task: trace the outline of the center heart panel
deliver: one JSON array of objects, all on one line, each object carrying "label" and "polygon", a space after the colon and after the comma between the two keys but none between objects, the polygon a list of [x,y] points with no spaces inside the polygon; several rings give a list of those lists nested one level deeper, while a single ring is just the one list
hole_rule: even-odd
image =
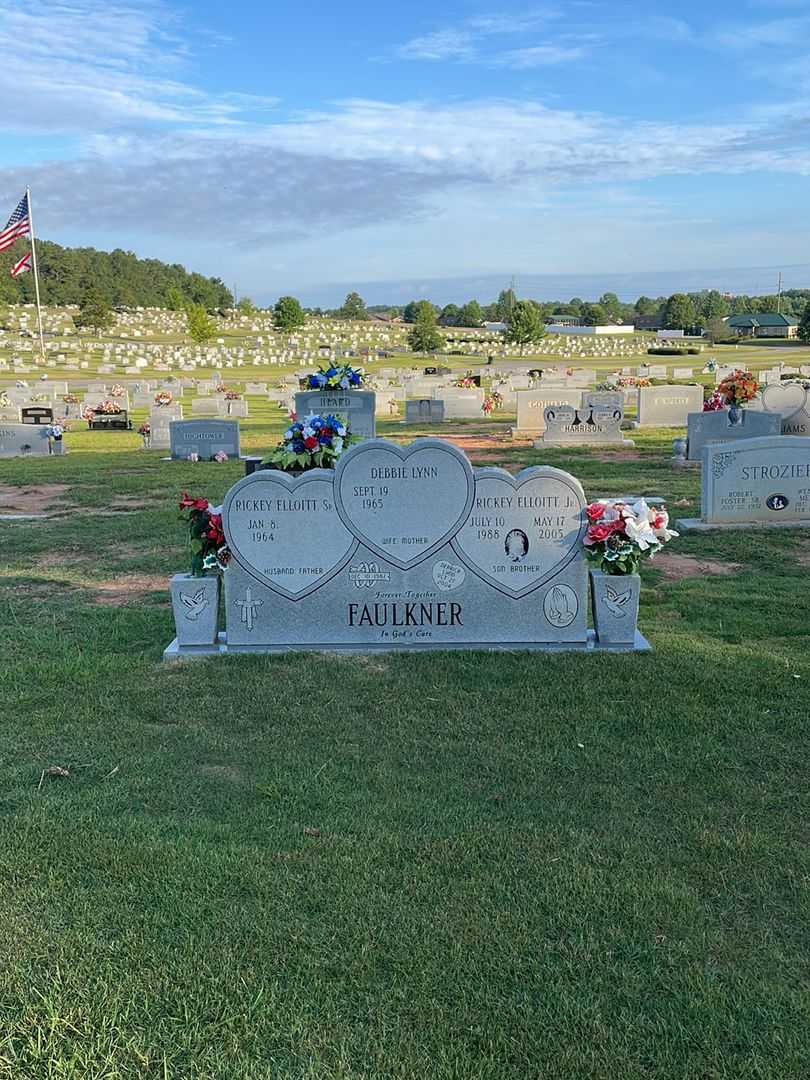
[{"label": "center heart panel", "polygon": [[586,528],[584,491],[576,479],[561,470],[540,466],[525,470],[515,477],[501,469],[482,469],[475,472],[475,495],[470,512],[452,543],[459,555],[474,572],[504,593],[515,598],[522,597],[551,579],[575,558],[583,558],[581,543]]},{"label": "center heart panel", "polygon": [[450,444],[433,439],[421,439],[404,449],[383,440],[368,441],[348,451],[341,459],[336,470],[335,493],[338,512],[344,523],[365,546],[400,569],[408,569],[421,562],[448,542],[465,519],[472,503],[474,487],[472,469],[463,454]]}]

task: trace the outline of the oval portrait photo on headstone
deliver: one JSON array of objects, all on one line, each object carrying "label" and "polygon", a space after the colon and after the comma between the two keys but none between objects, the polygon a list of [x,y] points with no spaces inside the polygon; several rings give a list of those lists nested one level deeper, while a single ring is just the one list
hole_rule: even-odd
[{"label": "oval portrait photo on headstone", "polygon": [[777,512],[785,510],[790,505],[790,501],[788,497],[781,493],[775,493],[768,497],[766,501],[766,506],[771,510]]}]

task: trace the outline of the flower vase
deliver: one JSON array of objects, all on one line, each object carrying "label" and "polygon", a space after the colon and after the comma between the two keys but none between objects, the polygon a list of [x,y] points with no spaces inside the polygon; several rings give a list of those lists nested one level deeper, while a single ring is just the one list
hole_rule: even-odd
[{"label": "flower vase", "polygon": [[151,448],[151,435],[143,435],[142,438],[142,448],[146,450]]},{"label": "flower vase", "polygon": [[638,574],[612,575],[599,570],[590,570],[593,606],[593,618],[597,639],[600,645],[610,645],[622,646],[633,645],[636,638],[641,578]]},{"label": "flower vase", "polygon": [[181,646],[205,646],[213,644],[217,641],[219,618],[220,576],[216,574],[197,577],[187,573],[180,573],[173,576],[170,583],[177,642]]},{"label": "flower vase", "polygon": [[742,411],[735,403],[729,406],[729,415],[728,417],[730,425],[736,425],[740,423],[742,418]]}]

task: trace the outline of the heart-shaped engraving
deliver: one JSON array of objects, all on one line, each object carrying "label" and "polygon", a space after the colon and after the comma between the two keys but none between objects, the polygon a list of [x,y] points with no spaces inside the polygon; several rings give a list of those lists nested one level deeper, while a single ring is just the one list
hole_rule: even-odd
[{"label": "heart-shaped engraving", "polygon": [[281,595],[293,600],[309,595],[337,574],[350,560],[359,545],[336,515],[332,470],[313,470],[296,479],[276,470],[260,470],[241,480],[228,492],[223,507],[223,529],[233,557],[243,569]]},{"label": "heart-shaped engraving", "polygon": [[581,542],[587,527],[584,511],[586,503],[582,487],[576,479],[560,470],[545,465],[524,469],[516,478],[502,469],[488,468],[475,470],[475,496],[470,513],[453,541],[453,547],[470,569],[500,591],[514,598],[524,596],[553,578],[574,559],[583,557]]},{"label": "heart-shaped engraving", "polygon": [[340,517],[362,544],[400,569],[409,569],[426,559],[450,539],[468,515],[473,500],[474,486],[472,470],[465,456],[451,444],[430,438],[417,440],[404,449],[384,440],[369,440],[352,448],[341,457],[335,474],[335,500]]},{"label": "heart-shaped engraving", "polygon": [[782,384],[770,384],[763,389],[761,396],[762,406],[765,411],[781,413],[784,418],[789,418],[806,407],[808,400],[808,392],[801,383],[793,382]]}]

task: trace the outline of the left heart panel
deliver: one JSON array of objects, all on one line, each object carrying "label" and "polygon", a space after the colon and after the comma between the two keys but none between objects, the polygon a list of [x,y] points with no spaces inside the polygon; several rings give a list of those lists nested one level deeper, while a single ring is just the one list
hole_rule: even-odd
[{"label": "left heart panel", "polygon": [[326,470],[313,470],[295,479],[280,471],[263,470],[244,478],[229,491],[223,505],[223,528],[232,556],[243,569],[281,595],[296,600],[312,593],[338,573],[348,562],[357,548],[357,541],[334,512],[333,472]]}]

